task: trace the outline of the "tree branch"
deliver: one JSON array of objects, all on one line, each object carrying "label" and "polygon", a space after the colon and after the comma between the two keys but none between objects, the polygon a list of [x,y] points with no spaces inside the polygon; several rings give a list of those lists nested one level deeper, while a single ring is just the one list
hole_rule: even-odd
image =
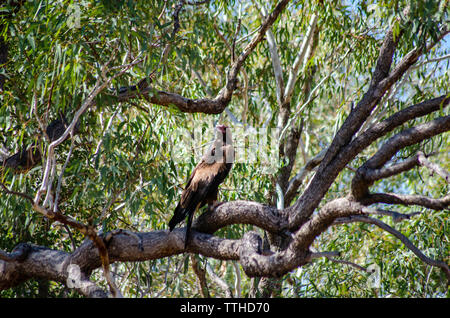
[{"label": "tree branch", "polygon": [[[358,169],[352,181],[352,194],[357,200],[368,194],[368,189],[373,183],[378,178],[395,174],[404,171],[408,168],[410,169],[415,165],[420,163],[420,161],[414,163],[414,159],[407,160],[403,163],[390,168],[386,168],[383,170],[379,170],[382,166],[392,158],[399,150],[444,132],[450,130],[450,115],[444,117],[440,117],[430,122],[416,126],[401,132],[392,137],[365,163]],[[365,177],[372,172],[372,177]]]},{"label": "tree branch", "polygon": [[444,116],[446,117],[441,117],[427,123],[419,125],[403,131],[391,138],[379,149],[375,155],[366,162],[363,166],[369,169],[379,168],[394,156],[400,149],[417,143],[436,135],[450,130],[450,116]]},{"label": "tree branch", "polygon": [[437,164],[430,162],[427,158],[423,152],[419,152],[417,156],[418,161],[420,165],[424,166],[431,170],[432,172],[437,174],[446,180],[447,183],[450,183],[450,173],[448,172]]},{"label": "tree branch", "polygon": [[365,216],[359,215],[357,216],[352,216],[336,220],[334,224],[339,224],[355,222],[362,222],[371,224],[375,225],[379,227],[398,238],[402,243],[425,263],[432,266],[439,267],[443,270],[446,275],[449,282],[450,282],[450,271],[449,267],[445,262],[437,260],[432,259],[423,254],[408,238],[398,231],[381,221],[377,219],[372,218]]},{"label": "tree branch", "polygon": [[289,76],[283,96],[285,97],[285,102],[290,102],[292,97],[296,82],[298,78],[299,70],[301,65],[305,65],[307,61],[307,57],[306,53],[310,48],[313,44],[313,37],[315,33],[316,28],[318,19],[318,14],[313,13],[310,19],[309,25],[305,35],[304,35],[302,43],[300,47],[299,52],[295,59],[291,69],[290,68]]},{"label": "tree branch", "polygon": [[212,212],[206,212],[199,216],[194,222],[192,228],[200,230],[205,233],[213,233],[223,227],[233,224],[251,224],[270,232],[277,233],[284,231],[288,226],[287,221],[279,212],[276,208],[258,203],[247,201],[233,201],[231,202],[226,202],[220,205]]},{"label": "tree branch", "polygon": [[178,94],[162,91],[156,91],[152,88],[148,87],[141,90],[125,90],[117,95],[117,101],[122,102],[137,97],[144,97],[151,103],[166,106],[173,105],[183,112],[193,113],[200,112],[207,114],[219,114],[224,110],[231,100],[234,91],[237,85],[237,76],[246,59],[253,51],[259,42],[261,42],[266,32],[279,16],[287,5],[290,0],[281,0],[270,14],[265,19],[262,23],[257,32],[241,53],[230,66],[227,76],[227,80],[226,84],[220,91],[216,97],[212,99],[207,98],[199,99],[192,99],[184,97]]},{"label": "tree branch", "polygon": [[[0,260],[0,290],[13,287],[31,278],[40,279],[51,280],[65,284],[72,283],[72,287],[81,294],[87,297],[107,297],[107,293],[86,278],[85,274],[80,272],[73,273],[69,272],[68,266],[72,264],[70,254],[63,251],[59,251],[53,250],[39,246],[28,244],[20,244],[14,251],[21,248],[20,246],[26,246],[27,251],[26,256],[20,260],[8,261]],[[70,280],[75,278],[75,282]]]},{"label": "tree branch", "polygon": [[[394,24],[387,33],[382,44],[376,67],[372,77],[371,84],[367,91],[357,105],[351,112],[337,133],[335,137],[319,167],[317,172],[303,194],[292,207],[287,209],[286,213],[290,214],[290,224],[295,224],[296,229],[306,222],[320,202],[339,173],[349,161],[337,158],[339,155],[346,156],[344,150],[361,127],[387,90],[407,71],[409,67],[415,63],[422,53],[437,43],[448,31],[444,28],[437,38],[438,41],[432,43],[425,48],[419,48],[407,54],[395,68],[389,73],[387,73],[392,62],[392,57],[400,37],[399,35],[394,41],[393,30]],[[442,128],[446,123],[442,122],[439,123],[433,122]]]},{"label": "tree branch", "polygon": [[341,256],[339,252],[313,252],[310,256],[311,261],[312,260],[318,258],[325,257],[329,260],[333,262],[341,264],[348,265],[357,269],[361,271],[367,272],[369,270],[368,269],[364,267],[349,261],[336,259],[335,257]]},{"label": "tree branch", "polygon": [[371,193],[359,201],[365,205],[369,205],[377,203],[394,204],[407,205],[405,206],[416,205],[421,206],[432,209],[437,210],[442,210],[446,208],[450,205],[450,195],[445,196],[442,198],[436,199],[425,196],[419,195],[406,195],[391,193]]}]

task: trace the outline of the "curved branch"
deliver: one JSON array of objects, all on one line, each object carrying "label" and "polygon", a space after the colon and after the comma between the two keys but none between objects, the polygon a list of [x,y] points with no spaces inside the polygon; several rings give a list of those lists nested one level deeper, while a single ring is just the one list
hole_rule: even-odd
[{"label": "curved branch", "polygon": [[368,194],[368,189],[379,176],[390,175],[393,173],[400,172],[405,168],[411,168],[416,163],[412,160],[407,160],[405,164],[400,164],[400,169],[392,169],[386,168],[379,173],[377,173],[371,178],[365,177],[369,174],[380,169],[387,162],[400,150],[408,146],[415,144],[439,134],[450,130],[450,116],[445,116],[424,124],[419,125],[403,131],[390,138],[371,158],[358,169],[352,181],[352,195],[358,199],[362,198]]},{"label": "curved branch", "polygon": [[365,167],[371,169],[378,168],[385,164],[389,160],[402,148],[415,144],[439,134],[450,130],[450,116],[444,116],[427,123],[419,125],[403,131],[391,138],[377,151],[377,153],[364,164]]},{"label": "curved branch", "polygon": [[388,232],[393,235],[397,238],[410,250],[425,263],[432,266],[439,267],[443,270],[446,275],[448,280],[450,281],[450,271],[449,267],[445,262],[433,259],[428,257],[421,252],[408,238],[398,231],[381,221],[377,219],[359,215],[357,216],[352,216],[345,218],[340,219],[335,221],[335,224],[339,224],[355,222],[362,222],[372,224],[377,226]]},{"label": "curved branch", "polygon": [[196,219],[193,225],[193,229],[197,229],[205,233],[213,233],[223,227],[233,224],[251,224],[273,233],[278,233],[288,228],[287,219],[274,207],[250,201],[234,201],[230,202],[225,202],[221,204],[212,212],[205,212]]},{"label": "curved branch", "polygon": [[368,170],[366,171],[364,176],[365,180],[372,182],[378,180],[390,177],[412,169],[413,168],[419,165],[418,155],[414,155],[399,163],[393,164],[389,166],[378,169]]},{"label": "curved branch", "polygon": [[31,278],[41,278],[47,280],[51,280],[65,284],[72,283],[71,287],[81,294],[87,297],[108,297],[107,293],[86,278],[82,272],[72,273],[68,270],[68,266],[72,264],[70,254],[63,251],[53,250],[39,246],[28,244],[21,244],[10,254],[14,254],[20,246],[26,246],[26,257],[22,257],[13,261],[4,261],[0,260],[0,290],[13,287]]},{"label": "curved branch", "polygon": [[436,210],[442,210],[449,207],[450,203],[450,194],[444,197],[439,199],[430,198],[425,196],[419,195],[406,195],[391,193],[371,193],[359,201],[363,204],[368,205],[378,203],[392,204],[411,205],[417,205]]},{"label": "curved branch", "polygon": [[[374,125],[365,131],[360,135],[351,141],[351,143],[343,149],[341,156],[351,154],[351,158],[379,138],[385,135],[397,127],[401,126],[408,121],[416,118],[425,116],[433,112],[438,111],[442,108],[443,110],[450,104],[450,96],[442,95],[442,96],[428,100],[422,102],[411,106],[397,112],[388,118]],[[337,157],[337,161],[342,160],[342,157]]]},{"label": "curved branch", "polygon": [[[305,230],[296,236],[303,245],[299,244],[293,245],[286,250],[276,253],[264,252],[262,248],[262,239],[254,232],[247,232],[242,239],[223,239],[209,234],[192,231],[192,238],[186,250],[184,244],[185,228],[178,228],[171,232],[167,231],[155,231],[144,233],[130,233],[126,231],[120,231],[106,235],[104,240],[110,263],[121,261],[142,261],[166,257],[187,252],[200,254],[205,256],[223,260],[238,260],[248,276],[260,276],[278,277],[299,266],[306,264],[310,259],[309,245],[305,243],[307,238],[318,235],[317,228],[323,230],[337,217],[347,216],[353,212],[346,209],[346,205],[340,204],[343,200],[336,200],[312,220],[313,225],[305,226]],[[88,277],[93,270],[102,266],[99,249],[92,240],[87,240],[71,254],[44,248],[37,248],[28,255],[23,263],[8,263],[0,279],[0,288],[11,287],[18,282],[34,277],[40,277],[65,283],[68,277],[67,268],[68,264],[76,264],[84,276]],[[230,215],[231,207],[238,209],[236,214],[245,218],[251,215],[256,218],[255,212],[263,214],[260,224],[269,224],[273,230],[277,224],[284,226],[273,210],[265,206],[249,202],[230,202],[219,207],[213,215],[225,225],[234,220]],[[196,224],[197,230],[204,223],[209,231],[215,230],[203,222],[208,219],[205,213]],[[16,279],[8,279],[15,275]],[[336,210],[337,205],[342,210]]]},{"label": "curved branch", "polygon": [[311,253],[310,258],[312,260],[318,258],[325,257],[332,262],[348,265],[357,269],[361,271],[367,272],[369,270],[368,269],[362,266],[352,262],[344,260],[340,260],[335,258],[340,256],[340,252],[336,252],[332,251],[334,252],[315,252]]},{"label": "curved branch", "polygon": [[[260,219],[257,223],[273,230],[280,226],[279,230],[286,226],[286,221],[276,213],[275,209],[256,203],[243,201],[224,203],[209,215],[204,213],[195,224],[197,229],[192,231],[192,237],[186,250],[185,247],[185,228],[178,228],[170,232],[166,230],[154,231],[145,233],[122,231],[111,232],[102,237],[110,263],[119,262],[135,262],[162,258],[187,252],[223,260],[238,260],[249,277],[280,277],[291,270],[308,263],[314,256],[309,249],[314,239],[340,218],[364,214],[364,206],[347,198],[340,198],[327,203],[316,215],[291,237],[292,242],[287,249],[275,253],[263,250],[261,237],[254,232],[248,232],[240,239],[224,239],[205,233],[198,232],[198,230],[214,231],[220,226],[208,224],[216,220],[223,226],[233,223],[247,222],[250,217]],[[107,295],[87,279],[93,270],[102,266],[99,249],[91,239],[86,241],[71,254],[35,246],[19,261],[10,257],[8,262],[0,261],[0,289],[9,288],[31,278],[40,278],[53,280],[66,284],[70,276],[68,268],[69,264],[75,264],[80,271],[82,284],[77,284],[78,292],[90,297]],[[433,264],[443,265],[437,261]],[[236,213],[231,213],[235,209]]]},{"label": "curved branch", "polygon": [[290,247],[295,250],[305,250],[309,248],[317,236],[324,232],[334,221],[337,218],[364,213],[364,206],[358,202],[350,200],[349,198],[340,198],[329,202],[315,215],[307,222],[295,233],[293,242]]},{"label": "curved branch", "polygon": [[365,171],[365,175],[364,176],[365,180],[372,182],[378,180],[402,173],[420,165],[424,166],[436,173],[445,179],[449,184],[450,180],[450,174],[444,169],[438,165],[430,162],[427,157],[423,152],[419,151],[416,155],[410,157],[403,161],[402,162],[378,169],[369,170]]}]

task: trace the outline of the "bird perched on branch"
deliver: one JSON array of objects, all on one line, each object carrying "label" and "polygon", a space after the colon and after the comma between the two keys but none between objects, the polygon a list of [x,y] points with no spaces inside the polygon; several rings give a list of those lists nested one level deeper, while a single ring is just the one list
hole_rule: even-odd
[{"label": "bird perched on branch", "polygon": [[196,210],[208,203],[208,210],[211,211],[217,207],[218,188],[227,176],[231,168],[234,161],[234,150],[232,142],[231,129],[224,125],[216,125],[216,138],[213,144],[194,169],[181,196],[180,201],[174,212],[173,218],[169,221],[170,232],[178,224],[188,217],[185,236],[185,250],[188,243],[193,216]]}]

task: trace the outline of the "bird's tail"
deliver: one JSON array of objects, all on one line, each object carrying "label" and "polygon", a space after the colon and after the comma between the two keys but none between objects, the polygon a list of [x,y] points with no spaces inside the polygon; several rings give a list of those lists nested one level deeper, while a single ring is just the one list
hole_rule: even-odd
[{"label": "bird's tail", "polygon": [[176,225],[183,221],[187,215],[188,213],[187,209],[183,208],[179,205],[178,205],[175,210],[173,216],[169,222],[169,227],[170,231],[172,231]]},{"label": "bird's tail", "polygon": [[194,212],[193,210],[192,213],[189,213],[186,229],[185,236],[185,240],[184,249],[186,250],[188,242],[189,242],[190,236],[190,232],[193,218]]},{"label": "bird's tail", "polygon": [[176,225],[183,221],[186,217],[187,216],[189,217],[188,218],[186,226],[185,241],[185,249],[186,249],[190,236],[190,231],[194,214],[194,213],[197,209],[199,205],[199,204],[196,205],[192,204],[186,208],[184,208],[179,205],[175,208],[174,214],[172,218],[169,222],[169,227],[170,231],[172,231]]}]

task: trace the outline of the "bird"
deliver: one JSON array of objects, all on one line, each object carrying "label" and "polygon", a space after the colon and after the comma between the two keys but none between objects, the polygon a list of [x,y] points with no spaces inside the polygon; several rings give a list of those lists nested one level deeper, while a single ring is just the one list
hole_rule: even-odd
[{"label": "bird", "polygon": [[218,188],[228,175],[232,167],[234,160],[234,149],[232,139],[231,129],[225,125],[216,125],[216,137],[212,145],[203,156],[192,172],[183,191],[179,202],[169,223],[170,232],[181,222],[187,217],[187,222],[185,236],[184,247],[186,250],[190,236],[190,231],[194,214],[199,209],[208,203],[208,211],[212,211],[219,205],[217,202],[218,192]]}]

